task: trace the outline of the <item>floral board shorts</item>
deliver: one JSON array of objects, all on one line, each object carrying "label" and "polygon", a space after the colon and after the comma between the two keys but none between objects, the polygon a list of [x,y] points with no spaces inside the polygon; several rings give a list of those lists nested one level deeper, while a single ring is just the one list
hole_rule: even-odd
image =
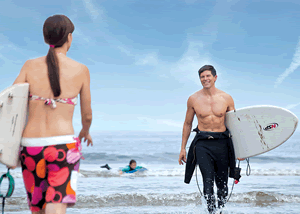
[{"label": "floral board shorts", "polygon": [[79,171],[80,158],[82,158],[80,139],[74,137],[72,143],[43,146],[37,146],[23,147],[20,154],[23,178],[27,194],[28,204],[31,211],[36,212],[44,209],[47,203],[66,203],[70,206],[74,205],[76,201],[77,179],[77,174]]}]

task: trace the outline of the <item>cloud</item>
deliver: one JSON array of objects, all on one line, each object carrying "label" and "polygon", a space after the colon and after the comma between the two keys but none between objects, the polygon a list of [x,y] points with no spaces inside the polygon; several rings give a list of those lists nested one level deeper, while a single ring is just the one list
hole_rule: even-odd
[{"label": "cloud", "polygon": [[95,6],[92,2],[92,0],[82,0],[84,4],[85,8],[87,12],[91,18],[91,19],[95,21],[96,19],[97,21],[98,17],[103,18],[104,14],[104,10]]},{"label": "cloud", "polygon": [[95,66],[98,62],[90,58],[87,58],[87,60],[91,61]]},{"label": "cloud", "polygon": [[148,65],[155,66],[159,64],[159,60],[156,52],[150,52],[142,54],[140,53],[133,53],[126,47],[122,45],[120,45],[116,47],[118,49],[123,53],[129,57],[135,60],[135,65],[145,66]]},{"label": "cloud", "polygon": [[[117,48],[128,56],[138,60],[135,63],[135,65],[151,65],[155,67],[151,70],[156,73],[159,78],[166,79],[174,79],[185,84],[192,82],[199,86],[199,78],[197,72],[202,65],[209,64],[213,65],[217,70],[219,78],[225,70],[211,59],[209,51],[213,43],[217,41],[219,25],[220,26],[225,16],[227,21],[231,21],[232,17],[227,15],[231,13],[231,8],[238,0],[225,1],[221,0],[217,0],[210,17],[208,17],[208,20],[196,27],[192,27],[187,30],[187,41],[188,45],[186,50],[177,61],[170,62],[160,58],[157,52],[150,51],[147,53],[142,54],[137,51],[130,49],[129,50],[122,45]],[[218,87],[225,87],[231,84],[222,77],[218,79],[217,84]],[[198,2],[198,0],[182,0],[187,4],[193,4]],[[145,57],[140,57],[141,55]]]},{"label": "cloud", "polygon": [[3,60],[4,64],[18,64],[22,63],[22,60],[15,58],[26,57],[28,56],[28,50],[19,48],[4,35],[0,33],[0,41],[2,41],[2,44],[0,44],[0,59]]},{"label": "cloud", "polygon": [[86,41],[84,42],[90,43],[90,42],[92,39],[84,34],[80,29],[79,27],[76,27],[76,30],[74,31],[74,35],[79,37],[80,39]]},{"label": "cloud", "polygon": [[138,59],[135,64],[138,65],[150,65],[154,66],[158,64],[158,60],[157,55],[156,53],[149,53],[144,56]]},{"label": "cloud", "polygon": [[172,65],[170,71],[171,71],[171,75],[175,75],[173,76],[182,80],[187,79],[194,82],[198,84],[199,83],[199,79],[194,77],[197,77],[197,72],[202,65],[209,64],[213,64],[212,61],[208,55],[208,53],[206,56],[204,49],[204,45],[202,41],[188,41],[188,47],[186,51],[178,61]]},{"label": "cloud", "polygon": [[299,41],[296,47],[296,50],[291,63],[290,65],[277,79],[274,86],[276,89],[284,80],[284,79],[294,72],[300,65],[300,39],[299,37]]},{"label": "cloud", "polygon": [[123,46],[117,46],[116,48],[120,50],[121,52],[130,57],[134,59],[135,59],[135,65],[150,65],[154,66],[158,65],[159,61],[158,57],[156,52],[151,52],[143,54],[132,53],[129,49]]},{"label": "cloud", "polygon": [[128,56],[133,56],[135,55],[131,53],[128,49],[123,46],[117,46],[117,50],[118,49],[123,53],[124,53]]},{"label": "cloud", "polygon": [[[129,57],[135,59],[135,65],[144,66],[150,65],[154,67],[152,72],[156,72],[159,78],[167,79],[170,78],[176,79],[177,81],[186,83],[187,82],[193,82],[198,85],[199,84],[199,80],[197,72],[200,67],[206,64],[213,64],[214,66],[218,65],[209,58],[209,53],[205,52],[204,45],[203,41],[188,40],[188,44],[186,50],[178,60],[173,62],[165,61],[162,59],[160,59],[157,52],[137,53],[140,51],[130,50],[123,46],[116,46],[122,53],[125,53]],[[220,72],[217,73],[220,75]]]},{"label": "cloud", "polygon": [[[5,62],[13,63],[14,61],[9,59],[2,54],[0,52],[0,59],[1,59]],[[2,49],[0,46],[0,51]]]},{"label": "cloud", "polygon": [[289,105],[285,107],[286,109],[290,110],[300,105],[300,101],[299,103]]}]

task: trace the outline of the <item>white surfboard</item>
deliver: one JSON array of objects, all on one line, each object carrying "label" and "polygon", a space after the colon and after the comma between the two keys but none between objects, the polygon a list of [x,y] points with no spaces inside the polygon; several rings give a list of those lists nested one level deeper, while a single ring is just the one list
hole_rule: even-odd
[{"label": "white surfboard", "polygon": [[16,84],[7,88],[0,93],[0,162],[8,166],[12,167],[17,165],[19,152],[20,143],[25,123],[27,113],[28,103],[28,99],[29,83],[23,83],[21,84]]},{"label": "white surfboard", "polygon": [[289,139],[296,129],[297,128],[298,120],[297,116],[288,110],[279,107],[271,106],[252,106],[250,107],[242,108],[235,111],[231,111],[226,114],[225,121],[226,127],[230,130],[235,151],[236,158],[246,158],[258,155],[269,151],[277,147]]}]

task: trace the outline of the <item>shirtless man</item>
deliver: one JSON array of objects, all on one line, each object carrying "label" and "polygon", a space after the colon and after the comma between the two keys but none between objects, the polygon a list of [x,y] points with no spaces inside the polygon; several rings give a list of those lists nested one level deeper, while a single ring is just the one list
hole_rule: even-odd
[{"label": "shirtless man", "polygon": [[[215,83],[217,79],[216,71],[212,65],[205,65],[199,69],[200,81],[204,88],[190,96],[187,102],[187,109],[186,116],[183,128],[181,150],[179,156],[179,164],[183,166],[183,162],[187,163],[186,166],[185,179],[185,183],[189,183],[193,174],[196,164],[198,164],[202,175],[204,187],[203,190],[205,198],[207,201],[208,209],[209,213],[215,213],[216,209],[214,194],[213,190],[214,182],[216,180],[218,200],[218,208],[224,207],[228,193],[228,188],[227,184],[228,180],[228,168],[230,168],[229,177],[233,177],[235,164],[235,159],[234,152],[229,132],[225,126],[224,122],[226,112],[230,111],[235,109],[233,100],[231,96],[220,90],[215,87]],[[195,114],[196,114],[198,121],[198,125],[196,129],[194,129],[197,133],[189,149],[188,157],[186,159],[186,145],[191,131],[193,119]]]}]

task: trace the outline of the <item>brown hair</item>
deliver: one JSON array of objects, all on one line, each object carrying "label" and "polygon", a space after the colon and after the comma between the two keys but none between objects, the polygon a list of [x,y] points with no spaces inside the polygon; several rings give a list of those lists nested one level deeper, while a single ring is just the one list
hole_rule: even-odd
[{"label": "brown hair", "polygon": [[201,67],[198,72],[198,73],[200,77],[201,73],[207,70],[211,71],[211,74],[214,76],[216,76],[216,72],[215,68],[211,65],[205,65]]},{"label": "brown hair", "polygon": [[131,161],[130,159],[129,165],[133,164],[131,163],[136,163],[136,162],[133,158]]},{"label": "brown hair", "polygon": [[53,47],[50,47],[48,53],[46,57],[46,61],[48,69],[48,75],[52,91],[54,95],[54,97],[58,97],[61,93],[61,91],[59,79],[59,71],[58,60],[56,55],[54,49],[54,47],[60,47],[68,40],[68,35],[74,31],[74,26],[70,19],[67,16],[63,15],[53,15],[46,19],[46,20],[43,26],[43,33],[45,42]]}]

